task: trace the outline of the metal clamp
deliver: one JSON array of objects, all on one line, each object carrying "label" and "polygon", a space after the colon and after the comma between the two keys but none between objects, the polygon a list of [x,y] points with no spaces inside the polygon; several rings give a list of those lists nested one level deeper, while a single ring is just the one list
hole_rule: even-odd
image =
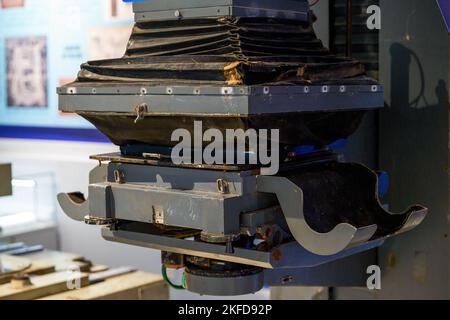
[{"label": "metal clamp", "polygon": [[144,119],[145,117],[145,113],[148,112],[148,105],[145,103],[143,103],[135,107],[136,118],[134,122],[135,124]]}]

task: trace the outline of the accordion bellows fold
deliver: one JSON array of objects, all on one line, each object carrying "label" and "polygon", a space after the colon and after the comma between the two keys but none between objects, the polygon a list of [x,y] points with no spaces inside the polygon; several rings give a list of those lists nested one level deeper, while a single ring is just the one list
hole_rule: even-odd
[{"label": "accordion bellows fold", "polygon": [[[312,21],[306,22],[279,19],[223,17],[217,18],[185,19],[139,23],[135,24],[123,58],[88,62],[83,64],[75,82],[65,86],[66,90],[79,87],[98,88],[109,88],[117,86],[142,87],[170,87],[177,86],[190,88],[236,86],[348,86],[379,85],[376,81],[366,76],[364,66],[358,61],[333,55],[316,36]],[[286,96],[285,103],[293,106],[290,112],[268,99],[265,103],[270,103],[270,112],[253,112],[248,114],[232,112],[220,115],[211,112],[191,113],[187,112],[177,113],[171,111],[171,103],[183,100],[179,95],[175,100],[168,95],[166,100],[158,100],[162,106],[167,106],[167,112],[149,112],[142,120],[137,122],[130,96],[130,105],[123,106],[120,112],[112,108],[95,105],[101,98],[82,95],[84,104],[91,98],[92,110],[78,110],[77,113],[92,123],[116,145],[172,146],[177,143],[170,141],[173,130],[181,128],[193,132],[193,121],[202,121],[205,130],[215,128],[224,132],[228,129],[278,129],[280,133],[280,144],[287,146],[313,145],[321,147],[347,137],[357,130],[368,108],[341,110],[347,105],[338,105],[332,98],[324,97],[333,107],[327,108],[323,106],[320,94],[315,93],[308,97],[317,102],[317,111],[311,112],[302,111],[302,99]],[[219,97],[216,103],[236,104],[243,100]],[[198,95],[198,103],[204,106],[212,103],[207,96]],[[374,102],[373,108],[381,107],[380,102],[368,99]],[[350,93],[347,100],[343,104],[352,102]]]},{"label": "accordion bellows fold", "polygon": [[336,80],[341,84],[359,84],[376,83],[372,79],[366,78],[364,67],[360,62],[350,59],[333,56],[316,36],[311,23],[300,23],[296,21],[261,18],[246,18],[227,17],[219,18],[192,19],[141,23],[135,25],[124,56],[120,59],[93,61],[83,64],[77,82],[141,82],[158,85],[185,85],[202,84],[221,85],[294,84],[333,84]]}]

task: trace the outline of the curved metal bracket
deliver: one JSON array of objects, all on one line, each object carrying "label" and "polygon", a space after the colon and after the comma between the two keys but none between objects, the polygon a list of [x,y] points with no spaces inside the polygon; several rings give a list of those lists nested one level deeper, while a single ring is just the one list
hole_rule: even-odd
[{"label": "curved metal bracket", "polygon": [[279,201],[291,232],[296,241],[306,249],[316,254],[325,256],[337,254],[351,247],[368,242],[373,237],[377,230],[377,225],[372,225],[358,229],[350,224],[344,223],[337,225],[330,233],[318,233],[311,228],[306,221],[303,210],[304,206],[302,189],[287,178],[283,177],[269,176],[259,176],[257,179],[257,187],[259,192],[268,193],[277,195]]},{"label": "curved metal bracket", "polygon": [[[387,238],[405,233],[414,229],[420,225],[424,220],[426,217],[428,213],[428,209],[422,206],[417,205],[417,206],[412,207],[409,209],[404,213],[398,214],[399,215],[407,216],[407,219],[399,230],[391,235],[390,234]],[[396,214],[391,213],[391,215],[395,216]]]},{"label": "curved metal bracket", "polygon": [[422,223],[428,212],[427,208],[417,205],[402,213],[397,214],[388,211],[381,202],[379,196],[379,176],[374,172],[362,164],[330,162],[320,167],[313,167],[297,171],[284,177],[272,176],[261,176],[257,178],[258,192],[276,194],[292,235],[304,248],[318,255],[333,255],[351,247],[358,246],[372,240],[381,240],[410,231]]},{"label": "curved metal bracket", "polygon": [[[76,221],[84,222],[86,217],[90,215],[90,209],[89,202],[82,193],[78,192],[72,193],[62,193],[58,194],[57,198],[60,205],[65,214],[72,219]],[[107,165],[100,165],[91,170],[89,174],[89,184],[102,182],[107,180]]]},{"label": "curved metal bracket", "polygon": [[85,199],[84,195],[80,193],[60,193],[57,197],[60,205],[65,214],[72,219],[81,222],[85,222],[85,217],[89,215],[89,201]]}]

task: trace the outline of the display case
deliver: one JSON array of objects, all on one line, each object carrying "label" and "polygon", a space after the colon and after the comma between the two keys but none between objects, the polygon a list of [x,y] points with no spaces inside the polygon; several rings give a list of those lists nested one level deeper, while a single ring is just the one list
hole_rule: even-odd
[{"label": "display case", "polygon": [[16,229],[39,227],[39,225],[43,225],[54,224],[56,220],[56,204],[54,194],[56,193],[55,188],[55,176],[51,173],[40,173],[38,174],[19,176],[14,177],[11,182],[12,186],[12,195],[0,198],[0,235],[5,232],[10,232]]}]

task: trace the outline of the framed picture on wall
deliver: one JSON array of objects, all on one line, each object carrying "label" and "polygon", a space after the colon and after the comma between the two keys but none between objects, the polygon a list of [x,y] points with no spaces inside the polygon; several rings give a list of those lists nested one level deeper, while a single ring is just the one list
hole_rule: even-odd
[{"label": "framed picture on wall", "polygon": [[25,0],[0,0],[2,10],[3,9],[17,8],[24,7],[25,3]]},{"label": "framed picture on wall", "polygon": [[48,88],[47,83],[48,79],[47,72],[47,38],[44,36],[35,36],[31,37],[7,38],[5,44],[6,54],[7,94],[7,107],[48,107]]},{"label": "framed picture on wall", "polygon": [[133,25],[133,16],[132,5],[121,0],[0,0],[0,66],[4,66],[0,75],[0,138],[15,138],[106,142],[110,141],[91,124],[81,117],[74,114],[61,113],[58,109],[59,102],[56,88],[62,85],[75,80],[81,64],[89,60],[97,60],[123,57]]},{"label": "framed picture on wall", "polygon": [[93,60],[110,59],[121,58],[124,54],[126,50],[127,44],[131,34],[131,30],[129,26],[111,26],[109,27],[98,27],[90,29],[87,35],[87,59],[91,61]]}]

